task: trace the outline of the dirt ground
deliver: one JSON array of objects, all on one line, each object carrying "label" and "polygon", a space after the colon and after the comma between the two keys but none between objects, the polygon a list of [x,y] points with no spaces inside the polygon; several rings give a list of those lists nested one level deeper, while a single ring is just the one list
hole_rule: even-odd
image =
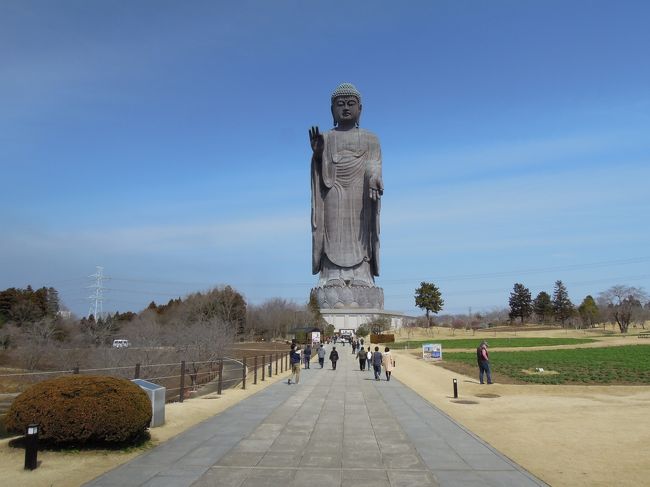
[{"label": "dirt ground", "polygon": [[[464,376],[418,358],[413,352],[394,347],[397,365],[393,375],[468,429],[538,477],[553,486],[647,486],[650,475],[650,457],[647,453],[647,445],[650,434],[650,386],[560,386],[507,384],[480,385],[476,377]],[[0,440],[0,478],[5,486],[76,487],[146,451],[142,449],[126,452],[39,452],[40,468],[30,472],[23,470],[24,452],[8,446],[8,440]],[[246,390],[227,390],[221,398],[213,394],[166,406],[166,425],[151,430],[153,445],[159,444],[207,418],[224,410],[266,386],[283,378],[282,373],[261,385],[250,387]],[[583,332],[547,331],[517,332],[517,336],[587,336]],[[451,338],[449,330],[411,332],[410,339],[429,338]],[[614,336],[602,338],[600,346],[641,342],[635,337]],[[491,338],[492,333],[479,332],[475,334],[455,331],[456,338]],[[452,378],[458,379],[459,399],[454,401]],[[498,349],[491,349],[491,361],[498,361]],[[510,331],[497,336],[515,336]],[[408,339],[405,332],[401,339]]]}]

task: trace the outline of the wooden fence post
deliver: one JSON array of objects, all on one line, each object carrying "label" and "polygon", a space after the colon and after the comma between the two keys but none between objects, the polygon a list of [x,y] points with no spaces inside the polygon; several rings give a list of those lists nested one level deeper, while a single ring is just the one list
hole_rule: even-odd
[{"label": "wooden fence post", "polygon": [[221,358],[220,360],[219,358],[218,375],[218,388],[217,392],[219,396],[222,394],[223,374],[223,358]]},{"label": "wooden fence post", "polygon": [[184,395],[185,373],[185,361],[181,361],[180,385],[179,398],[179,402],[183,403]]},{"label": "wooden fence post", "polygon": [[254,385],[257,385],[257,381],[258,365],[258,357],[257,354],[254,358]]},{"label": "wooden fence post", "polygon": [[246,378],[247,372],[246,361],[246,357],[244,357],[242,361],[242,389],[246,390]]},{"label": "wooden fence post", "polygon": [[265,369],[266,365],[265,360],[265,355],[262,355],[262,376],[261,380],[264,381],[265,381]]}]

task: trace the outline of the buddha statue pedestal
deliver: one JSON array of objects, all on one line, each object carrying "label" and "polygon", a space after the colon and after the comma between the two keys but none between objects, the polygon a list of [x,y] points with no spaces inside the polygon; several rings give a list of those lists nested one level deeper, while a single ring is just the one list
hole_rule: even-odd
[{"label": "buddha statue pedestal", "polygon": [[384,308],[384,296],[382,288],[374,286],[367,286],[347,285],[333,285],[313,288],[312,291],[315,295],[320,309],[360,308],[369,309],[376,309],[380,310]]}]

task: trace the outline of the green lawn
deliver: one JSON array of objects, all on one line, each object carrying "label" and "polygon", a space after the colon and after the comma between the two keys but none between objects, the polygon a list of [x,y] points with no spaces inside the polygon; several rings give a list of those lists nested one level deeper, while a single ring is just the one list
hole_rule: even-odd
[{"label": "green lawn", "polygon": [[[502,374],[525,382],[547,384],[650,384],[650,345],[632,345],[618,347],[560,350],[508,352],[494,352],[490,354],[490,363],[493,374]],[[461,362],[476,367],[476,357],[474,353],[460,352],[443,353],[443,360],[451,362]],[[542,367],[546,373],[529,375],[522,371],[531,370]],[[558,372],[550,375],[549,372]]]},{"label": "green lawn", "polygon": [[[589,338],[545,338],[541,337],[515,338],[485,338],[488,343],[490,348],[501,347],[532,347],[581,344],[594,342],[597,341]],[[438,343],[442,345],[443,351],[447,349],[461,349],[476,348],[484,338],[461,339],[441,339],[431,338],[433,339],[390,343],[386,345],[391,348],[400,349],[405,347],[410,348],[420,348],[423,344]]]}]

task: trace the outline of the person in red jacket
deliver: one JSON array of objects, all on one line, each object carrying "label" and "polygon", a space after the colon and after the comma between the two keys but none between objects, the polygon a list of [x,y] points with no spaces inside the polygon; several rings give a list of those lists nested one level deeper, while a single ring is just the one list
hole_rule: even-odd
[{"label": "person in red jacket", "polygon": [[479,368],[479,380],[482,385],[484,382],[484,372],[487,377],[487,383],[492,384],[491,374],[488,351],[487,352],[488,345],[486,341],[482,341],[480,345],[476,348],[478,366]]}]

